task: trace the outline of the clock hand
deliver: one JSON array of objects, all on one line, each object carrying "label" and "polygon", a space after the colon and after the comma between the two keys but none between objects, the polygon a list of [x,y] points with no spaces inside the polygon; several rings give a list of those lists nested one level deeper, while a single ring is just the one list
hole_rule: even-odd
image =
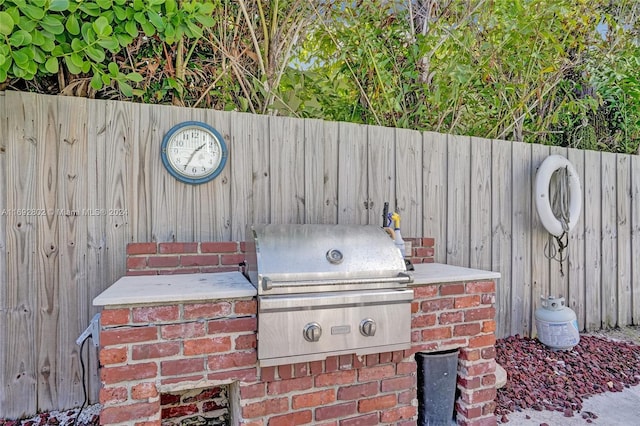
[{"label": "clock hand", "polygon": [[193,159],[196,153],[203,148],[206,144],[202,144],[202,145],[195,149],[189,158],[187,162],[184,167],[185,170]]}]

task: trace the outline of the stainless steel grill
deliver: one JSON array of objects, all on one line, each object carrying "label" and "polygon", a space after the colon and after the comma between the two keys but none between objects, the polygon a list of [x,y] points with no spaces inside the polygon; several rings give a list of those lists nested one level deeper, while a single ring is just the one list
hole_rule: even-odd
[{"label": "stainless steel grill", "polygon": [[410,306],[414,291],[406,287],[411,280],[400,252],[386,232],[375,225],[252,225],[247,228],[247,274],[258,292],[258,357],[261,365],[265,366],[319,360],[331,355],[354,353],[359,355],[405,349],[410,347]]}]

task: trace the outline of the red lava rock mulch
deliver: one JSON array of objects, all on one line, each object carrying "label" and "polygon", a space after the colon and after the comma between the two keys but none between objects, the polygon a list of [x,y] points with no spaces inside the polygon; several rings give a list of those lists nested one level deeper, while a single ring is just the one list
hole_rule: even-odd
[{"label": "red lava rock mulch", "polygon": [[[524,338],[516,336],[498,340],[496,344],[496,361],[507,371],[507,384],[497,391],[495,412],[499,422],[504,423],[508,422],[508,414],[522,409],[547,410],[563,412],[565,417],[571,417],[582,410],[583,399],[593,395],[605,392],[620,392],[626,387],[640,384],[640,346],[627,342],[615,341],[595,336],[581,336],[579,344],[569,351],[553,351],[536,339]],[[594,413],[583,412],[582,417],[589,423],[598,416]]]},{"label": "red lava rock mulch", "polygon": [[99,405],[85,407],[82,413],[76,424],[76,418],[78,414],[78,408],[64,411],[59,411],[43,412],[35,416],[28,419],[16,420],[8,420],[0,418],[0,426],[43,426],[47,425],[70,426],[99,426]]}]

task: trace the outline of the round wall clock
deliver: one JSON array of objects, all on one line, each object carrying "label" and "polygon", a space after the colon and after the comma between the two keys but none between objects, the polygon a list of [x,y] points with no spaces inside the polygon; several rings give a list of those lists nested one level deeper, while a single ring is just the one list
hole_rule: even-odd
[{"label": "round wall clock", "polygon": [[202,122],[188,121],[172,127],[164,136],[161,147],[161,156],[163,164],[170,174],[180,181],[191,184],[200,184],[210,181],[220,174],[226,163],[228,152],[226,145],[221,135],[212,127]]}]

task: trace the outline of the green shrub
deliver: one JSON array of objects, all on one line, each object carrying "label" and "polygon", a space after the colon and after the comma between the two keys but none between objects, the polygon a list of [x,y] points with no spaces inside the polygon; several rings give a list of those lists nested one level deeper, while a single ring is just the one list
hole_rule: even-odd
[{"label": "green shrub", "polygon": [[31,80],[38,76],[57,74],[64,65],[70,74],[91,76],[91,87],[98,90],[115,82],[124,96],[133,96],[133,89],[129,83],[142,80],[141,75],[136,72],[123,73],[113,56],[131,44],[141,31],[148,37],[156,36],[168,44],[180,43],[183,38],[194,39],[202,37],[204,27],[211,27],[214,22],[211,16],[215,6],[213,1],[186,1],[166,0],[92,0],[0,0],[0,84],[14,78]]}]

